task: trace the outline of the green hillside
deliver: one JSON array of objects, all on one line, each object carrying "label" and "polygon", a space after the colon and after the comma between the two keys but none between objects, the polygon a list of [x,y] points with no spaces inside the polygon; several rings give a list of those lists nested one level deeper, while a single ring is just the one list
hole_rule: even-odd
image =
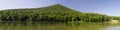
[{"label": "green hillside", "polygon": [[73,10],[59,4],[55,4],[55,5],[45,7],[39,8],[33,8],[19,9],[12,9],[0,11],[0,20],[3,21],[41,21],[39,22],[46,21],[59,22],[63,22],[74,21],[79,21],[92,22],[97,22],[110,21],[111,18],[109,16],[101,14],[93,13],[85,13]]}]

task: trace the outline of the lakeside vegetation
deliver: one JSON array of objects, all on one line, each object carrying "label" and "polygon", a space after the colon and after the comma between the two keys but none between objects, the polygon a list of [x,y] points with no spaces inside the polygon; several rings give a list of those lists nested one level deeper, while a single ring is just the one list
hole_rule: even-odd
[{"label": "lakeside vegetation", "polygon": [[39,22],[45,21],[58,22],[63,22],[74,21],[78,21],[91,22],[98,22],[111,21],[111,19],[119,20],[120,18],[120,17],[106,16],[108,15],[94,13],[85,13],[73,10],[59,4],[56,4],[51,6],[39,8],[34,8],[20,9],[12,9],[4,10],[0,11],[0,21],[29,21],[27,22],[31,21],[35,21],[33,22],[37,21],[41,21]]}]

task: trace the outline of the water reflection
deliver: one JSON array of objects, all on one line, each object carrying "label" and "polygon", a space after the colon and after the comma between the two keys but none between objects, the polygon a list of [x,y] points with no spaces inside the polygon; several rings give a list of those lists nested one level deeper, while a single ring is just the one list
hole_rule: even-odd
[{"label": "water reflection", "polygon": [[107,29],[107,27],[111,26],[115,26],[117,25],[112,25],[108,23],[85,23],[87,22],[83,23],[66,23],[62,22],[64,23],[52,22],[47,22],[39,23],[41,22],[32,23],[18,22],[1,22],[0,25],[0,30],[96,30],[105,29],[103,28]]},{"label": "water reflection", "polygon": [[120,26],[115,26],[117,27],[108,27],[108,29],[106,30],[120,30]]}]

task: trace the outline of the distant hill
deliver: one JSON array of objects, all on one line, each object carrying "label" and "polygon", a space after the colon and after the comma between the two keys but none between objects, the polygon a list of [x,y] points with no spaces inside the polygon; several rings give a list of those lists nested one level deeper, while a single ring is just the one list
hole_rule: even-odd
[{"label": "distant hill", "polygon": [[59,4],[55,4],[55,5],[48,6],[46,7],[38,8],[34,8],[20,9],[12,9],[0,11],[0,20],[3,21],[27,21],[25,22],[30,21],[41,21],[39,22],[46,21],[58,22],[62,22],[75,21],[79,21],[92,22],[99,22],[110,21],[111,17],[110,17],[106,15],[94,13],[85,13],[73,10],[74,9],[71,9]]}]

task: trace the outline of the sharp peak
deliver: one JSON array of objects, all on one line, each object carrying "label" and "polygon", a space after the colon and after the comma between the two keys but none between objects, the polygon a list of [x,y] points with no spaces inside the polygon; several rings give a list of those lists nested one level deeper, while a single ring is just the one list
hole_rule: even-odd
[{"label": "sharp peak", "polygon": [[62,5],[60,4],[53,4],[56,5]]},{"label": "sharp peak", "polygon": [[[59,4],[52,4],[54,5],[50,5],[42,8],[46,8],[58,9],[62,9],[73,10],[63,5]],[[39,7],[41,8],[43,7]]]},{"label": "sharp peak", "polygon": [[54,4],[51,6],[63,6],[65,5],[59,4]]}]

